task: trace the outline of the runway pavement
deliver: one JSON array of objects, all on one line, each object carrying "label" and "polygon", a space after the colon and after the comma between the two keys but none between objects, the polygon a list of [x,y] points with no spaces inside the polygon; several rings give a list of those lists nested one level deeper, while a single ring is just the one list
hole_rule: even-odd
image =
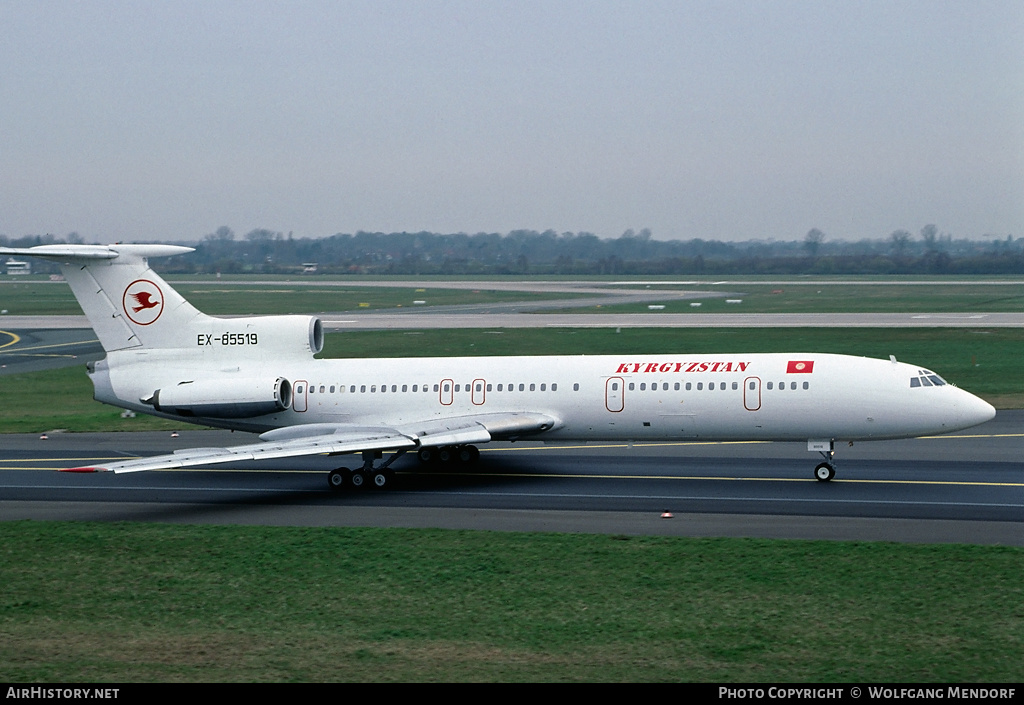
[{"label": "runway pavement", "polygon": [[318,458],[266,464],[242,464],[216,470],[167,471],[119,475],[56,473],[57,467],[87,464],[98,459],[246,442],[248,436],[215,431],[183,431],[176,440],[166,433],[124,434],[57,434],[44,441],[33,435],[0,436],[0,516],[4,519],[72,519],[285,525],[383,526],[669,535],[976,543],[1024,545],[1024,412],[1001,412],[996,420],[969,432],[946,437],[859,444],[838,449],[838,478],[829,484],[810,479],[816,458],[799,444],[757,443],[595,444],[557,447],[534,443],[484,445],[480,465],[472,469],[424,468],[411,458],[398,461],[399,483],[397,490],[331,493],[326,486],[326,470],[354,458]]}]

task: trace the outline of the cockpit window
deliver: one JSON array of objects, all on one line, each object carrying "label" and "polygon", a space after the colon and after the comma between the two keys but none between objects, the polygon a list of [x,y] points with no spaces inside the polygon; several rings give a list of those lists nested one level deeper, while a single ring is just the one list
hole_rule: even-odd
[{"label": "cockpit window", "polygon": [[918,377],[911,378],[910,383],[911,388],[915,388],[923,386],[927,387],[936,386],[943,386],[947,384],[941,377],[930,371],[918,369]]}]

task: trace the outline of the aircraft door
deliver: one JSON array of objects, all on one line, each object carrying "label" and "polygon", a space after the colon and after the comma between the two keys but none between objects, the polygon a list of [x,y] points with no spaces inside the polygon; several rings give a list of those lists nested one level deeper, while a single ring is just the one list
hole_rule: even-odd
[{"label": "aircraft door", "polygon": [[295,380],[293,384],[293,396],[292,407],[295,412],[305,412],[307,409],[307,404],[308,382],[304,380]]},{"label": "aircraft door", "polygon": [[454,395],[454,383],[452,379],[443,379],[440,383],[440,395],[439,400],[442,405],[450,405],[453,403]]},{"label": "aircraft door", "polygon": [[606,380],[605,395],[606,409],[610,412],[621,412],[624,407],[624,383],[622,378],[618,377],[611,377]]},{"label": "aircraft door", "polygon": [[744,394],[743,398],[744,408],[749,411],[756,411],[760,409],[761,403],[761,380],[757,377],[749,377],[744,380]]},{"label": "aircraft door", "polygon": [[482,379],[475,379],[472,384],[471,396],[471,400],[474,405],[480,405],[484,404],[486,395],[486,382]]}]

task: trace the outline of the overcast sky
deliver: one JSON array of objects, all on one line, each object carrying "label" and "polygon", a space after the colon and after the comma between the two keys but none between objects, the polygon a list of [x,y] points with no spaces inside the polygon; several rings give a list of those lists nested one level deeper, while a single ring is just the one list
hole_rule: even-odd
[{"label": "overcast sky", "polygon": [[225,224],[241,236],[257,226],[309,238],[358,231],[506,232],[515,229],[590,231],[604,238],[647,227],[660,239],[800,239],[814,226],[833,239],[885,238],[896,228],[916,233],[928,222],[957,237],[1024,236],[1024,1],[880,2],[527,1],[189,2],[0,0],[0,235],[80,233],[86,240],[197,240]]}]

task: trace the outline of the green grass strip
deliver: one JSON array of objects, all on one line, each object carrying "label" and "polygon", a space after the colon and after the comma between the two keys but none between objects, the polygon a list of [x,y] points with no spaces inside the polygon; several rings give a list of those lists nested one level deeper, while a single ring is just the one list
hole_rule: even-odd
[{"label": "green grass strip", "polygon": [[530,681],[1019,682],[1024,676],[1024,549],[999,547],[471,532],[466,531],[14,522],[0,525],[0,679],[11,682],[200,681]]}]

